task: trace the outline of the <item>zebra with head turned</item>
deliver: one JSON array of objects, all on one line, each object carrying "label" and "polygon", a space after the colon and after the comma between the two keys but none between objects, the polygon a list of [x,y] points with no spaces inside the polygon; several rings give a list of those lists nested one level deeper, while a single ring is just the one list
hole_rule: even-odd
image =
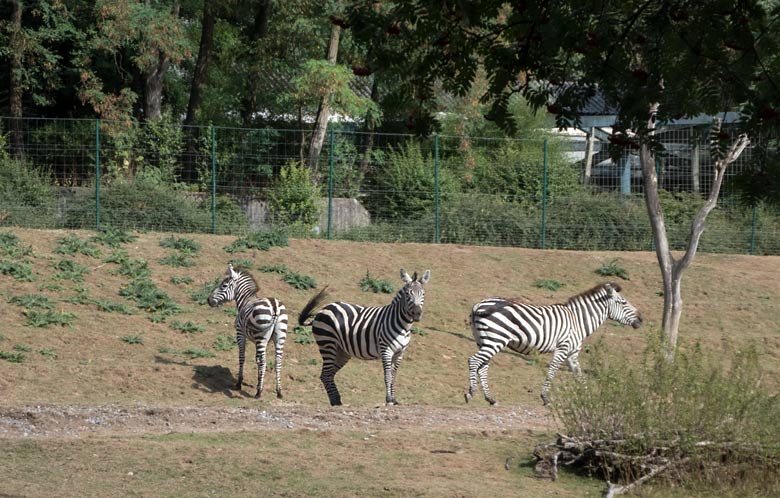
[{"label": "zebra with head turned", "polygon": [[325,388],[332,406],[341,405],[341,397],[334,380],[336,373],[353,357],[360,359],[382,359],[386,392],[386,404],[398,404],[395,393],[396,375],[404,353],[410,342],[412,325],[421,319],[425,293],[424,285],[430,280],[430,270],[426,270],[418,281],[417,272],[411,277],[402,267],[400,272],[404,285],[389,305],[378,307],[367,307],[341,302],[330,303],[315,314],[312,322],[304,323],[327,298],[324,290],[310,300],[299,315],[299,323],[306,326],[311,325],[323,362],[320,378]]},{"label": "zebra with head turned", "polygon": [[258,369],[258,376],[256,398],[261,398],[266,362],[266,348],[270,339],[274,338],[275,355],[276,390],[277,398],[282,398],[281,371],[283,351],[288,323],[288,316],[285,306],[276,298],[260,298],[255,295],[259,287],[251,274],[242,270],[236,270],[229,263],[226,278],[211,293],[208,298],[209,306],[214,307],[231,300],[236,302],[237,314],[235,321],[236,337],[239,353],[239,364],[238,379],[234,389],[238,390],[242,389],[246,340],[254,341],[256,349],[256,361]]},{"label": "zebra with head turned", "polygon": [[551,383],[561,363],[565,361],[570,369],[581,380],[578,356],[584,339],[594,333],[607,318],[638,329],[642,322],[641,314],[620,293],[621,287],[615,283],[605,283],[570,298],[563,304],[537,306],[500,298],[485,299],[473,306],[470,317],[472,331],[479,351],[468,359],[469,387],[465,395],[466,403],[471,399],[475,391],[478,376],[486,400],[494,405],[496,401],[490,393],[487,381],[487,372],[491,358],[505,347],[525,355],[535,350],[544,353],[553,353],[541,394],[544,405],[548,404]]}]

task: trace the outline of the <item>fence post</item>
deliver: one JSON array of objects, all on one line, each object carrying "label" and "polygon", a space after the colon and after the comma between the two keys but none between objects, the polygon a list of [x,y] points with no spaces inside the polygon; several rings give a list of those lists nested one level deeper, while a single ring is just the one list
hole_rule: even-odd
[{"label": "fence post", "polygon": [[752,224],[751,231],[750,254],[753,255],[755,254],[756,244],[757,219],[757,205],[755,204],[753,205]]},{"label": "fence post", "polygon": [[434,134],[434,179],[435,183],[434,188],[434,204],[435,226],[434,243],[440,243],[440,231],[439,208],[439,138],[438,134]]},{"label": "fence post", "polygon": [[96,230],[100,230],[100,185],[101,181],[100,176],[100,134],[99,132],[100,120],[98,117],[95,122],[95,145],[96,149],[95,158],[95,193],[96,201],[95,199],[96,221]]},{"label": "fence post", "polygon": [[332,127],[330,130],[329,143],[329,172],[328,201],[327,234],[327,240],[331,240],[332,236],[331,229],[332,231],[332,207],[333,195],[334,173],[334,131]]},{"label": "fence post", "polygon": [[216,153],[215,128],[212,124],[211,129],[211,148],[212,170],[212,233],[216,235],[216,175],[217,177],[216,168]]},{"label": "fence post", "polygon": [[547,139],[544,139],[543,146],[543,179],[542,202],[541,240],[541,247],[543,250],[546,246],[546,215],[547,193],[548,169],[548,143]]}]

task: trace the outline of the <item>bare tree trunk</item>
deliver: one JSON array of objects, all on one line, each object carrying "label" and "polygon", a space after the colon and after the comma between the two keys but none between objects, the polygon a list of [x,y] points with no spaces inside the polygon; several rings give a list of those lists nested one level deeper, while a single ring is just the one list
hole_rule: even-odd
[{"label": "bare tree trunk", "polygon": [[[250,71],[244,89],[244,94],[241,100],[241,110],[242,124],[245,128],[249,128],[253,126],[257,108],[257,97],[259,84],[262,79],[261,70],[258,64],[254,61],[248,61]],[[257,5],[257,9],[255,13],[253,28],[249,36],[249,42],[251,46],[250,56],[255,57],[254,51],[257,50],[257,42],[268,34],[268,25],[271,12],[272,2],[269,0],[260,0]]]},{"label": "bare tree trunk", "polygon": [[213,45],[215,22],[215,8],[211,1],[204,1],[201,36],[198,54],[193,76],[186,115],[184,122],[185,125],[194,125],[196,122],[196,114],[202,99],[202,89],[205,82]]},{"label": "bare tree trunk", "polygon": [[[144,117],[147,121],[161,118],[162,93],[163,83],[164,77],[170,65],[170,60],[168,56],[162,52],[159,52],[157,64],[151,70],[145,74],[144,111]],[[178,1],[173,4],[172,11],[175,17],[178,17],[180,6]]]},{"label": "bare tree trunk", "polygon": [[692,190],[695,194],[700,192],[700,145],[697,141],[693,146],[691,162]]},{"label": "bare tree trunk", "polygon": [[12,0],[13,8],[11,18],[11,36],[9,42],[11,48],[10,67],[9,94],[10,115],[14,119],[10,119],[10,142],[12,150],[12,154],[18,157],[23,157],[24,151],[21,119],[23,115],[22,99],[23,95],[23,84],[21,79],[23,50],[22,45],[22,18],[23,6],[21,0]]},{"label": "bare tree trunk", "polygon": [[[715,161],[715,175],[708,197],[692,222],[688,248],[679,261],[674,258],[669,247],[668,239],[658,191],[658,179],[655,168],[655,156],[649,144],[645,142],[640,143],[640,157],[647,210],[651,224],[657,257],[662,274],[664,297],[662,328],[669,345],[669,356],[673,357],[678,338],[680,320],[683,307],[681,288],[682,275],[692,262],[697,251],[699,242],[704,230],[706,217],[716,205],[726,168],[739,157],[749,142],[747,135],[741,135],[722,159]],[[658,105],[656,104],[650,110],[649,128],[651,137]],[[715,125],[719,132],[720,121]]]},{"label": "bare tree trunk", "polygon": [[[321,99],[318,108],[314,129],[311,136],[308,152],[307,166],[313,173],[316,168],[317,163],[323,144],[330,113],[330,94],[325,94]],[[341,29],[338,25],[332,24],[327,60],[332,64],[336,63]]]},{"label": "bare tree trunk", "polygon": [[595,128],[591,128],[586,138],[585,165],[583,180],[583,185],[588,185],[591,179],[593,158],[593,153],[595,138]]},{"label": "bare tree trunk", "polygon": [[[371,152],[374,144],[376,123],[375,120],[370,113],[366,116],[365,127],[366,134],[363,153],[360,161],[359,168],[360,172],[365,175],[368,172]],[[371,100],[377,104],[379,97],[378,92],[378,81],[376,76],[374,76],[371,89]]]}]

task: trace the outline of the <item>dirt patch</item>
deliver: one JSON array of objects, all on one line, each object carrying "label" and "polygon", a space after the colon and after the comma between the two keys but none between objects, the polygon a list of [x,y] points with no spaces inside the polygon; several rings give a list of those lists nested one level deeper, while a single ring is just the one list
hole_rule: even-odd
[{"label": "dirt patch", "polygon": [[519,407],[437,407],[416,405],[388,407],[343,407],[322,409],[292,404],[261,408],[233,407],[155,406],[140,404],[133,407],[124,407],[117,405],[91,406],[63,405],[45,405],[0,409],[0,438],[74,438],[90,435],[106,436],[181,432],[194,433],[305,429],[311,430],[383,432],[412,431],[492,431],[519,430],[546,431],[554,427],[551,418],[542,410],[532,410]]}]

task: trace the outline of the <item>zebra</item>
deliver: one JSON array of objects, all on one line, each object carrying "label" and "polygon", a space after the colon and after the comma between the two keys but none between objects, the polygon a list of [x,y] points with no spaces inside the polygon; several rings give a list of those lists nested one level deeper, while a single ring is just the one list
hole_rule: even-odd
[{"label": "zebra", "polygon": [[507,346],[518,353],[527,354],[535,350],[544,353],[553,353],[541,394],[544,405],[550,404],[549,392],[552,381],[561,363],[565,361],[572,372],[582,381],[578,358],[584,339],[594,333],[607,318],[637,329],[642,323],[642,315],[620,294],[621,288],[617,283],[604,283],[568,299],[565,304],[537,306],[500,298],[491,298],[483,300],[473,306],[470,316],[471,328],[479,351],[468,359],[469,386],[464,398],[468,403],[476,390],[477,375],[486,400],[492,405],[497,402],[490,393],[487,381],[489,363],[493,356]]},{"label": "zebra", "polygon": [[397,405],[395,390],[396,375],[404,353],[410,342],[412,324],[421,320],[425,294],[424,285],[430,281],[430,270],[426,270],[418,281],[416,271],[412,277],[401,267],[400,274],[404,285],[389,305],[378,307],[367,307],[341,302],[331,303],[322,308],[309,323],[305,322],[327,298],[324,290],[312,298],[299,314],[299,325],[312,326],[312,331],[318,346],[323,362],[320,378],[328,395],[331,406],[342,405],[341,397],[334,380],[336,373],[353,357],[360,359],[381,359],[384,371],[387,405]]},{"label": "zebra", "polygon": [[276,390],[277,398],[283,398],[281,383],[281,371],[283,351],[288,323],[286,307],[276,298],[259,298],[255,295],[259,287],[251,274],[245,271],[235,269],[229,263],[226,277],[209,295],[208,302],[211,307],[216,307],[225,302],[235,300],[237,312],[235,321],[236,337],[239,353],[239,364],[238,379],[234,389],[240,391],[242,387],[246,340],[249,339],[255,343],[258,372],[257,391],[254,398],[261,398],[266,362],[266,348],[270,339],[274,338],[275,356]]}]

